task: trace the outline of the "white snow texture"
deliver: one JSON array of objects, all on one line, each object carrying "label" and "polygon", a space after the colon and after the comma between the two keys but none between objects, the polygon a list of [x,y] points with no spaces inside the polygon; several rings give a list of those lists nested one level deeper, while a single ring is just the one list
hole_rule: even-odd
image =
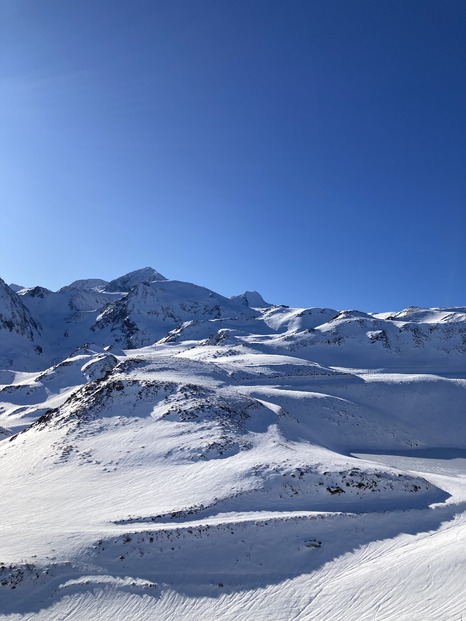
[{"label": "white snow texture", "polygon": [[41,287],[23,288],[0,281],[0,613],[0,620],[257,620],[298,621],[363,620],[466,620],[466,308],[409,308],[399,312],[369,313],[321,308],[298,309],[267,303],[257,291],[227,298],[195,284],[169,280],[149,267],[110,281],[84,278],[54,292]]}]

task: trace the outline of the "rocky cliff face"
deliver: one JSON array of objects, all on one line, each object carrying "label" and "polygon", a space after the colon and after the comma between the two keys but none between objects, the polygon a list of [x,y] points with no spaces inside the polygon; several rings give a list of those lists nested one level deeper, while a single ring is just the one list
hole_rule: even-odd
[{"label": "rocky cliff face", "polygon": [[22,302],[20,297],[0,278],[0,330],[16,334],[32,341],[39,336],[40,325],[33,319],[29,311]]},{"label": "rocky cliff face", "polygon": [[24,369],[35,368],[42,363],[41,358],[43,350],[43,340],[41,334],[41,325],[31,314],[18,295],[0,278],[0,368],[20,368]]}]

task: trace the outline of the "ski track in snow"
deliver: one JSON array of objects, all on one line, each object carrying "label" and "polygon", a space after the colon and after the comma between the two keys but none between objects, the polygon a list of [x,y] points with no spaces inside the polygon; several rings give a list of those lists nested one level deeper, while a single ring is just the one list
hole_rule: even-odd
[{"label": "ski track in snow", "polygon": [[[14,292],[0,280],[0,519],[2,538],[0,553],[0,620],[127,620],[277,620],[458,621],[466,619],[466,420],[465,309],[406,309],[398,313],[365,313],[327,309],[294,309],[267,305],[256,291],[229,299],[192,284],[169,281],[149,267],[108,283],[98,279],[76,282],[55,293],[39,288]],[[249,308],[252,300],[265,308]]]}]

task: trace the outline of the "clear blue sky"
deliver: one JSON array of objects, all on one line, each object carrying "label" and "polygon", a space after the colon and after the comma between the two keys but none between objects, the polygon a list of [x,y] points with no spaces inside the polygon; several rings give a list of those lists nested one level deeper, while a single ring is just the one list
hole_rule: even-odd
[{"label": "clear blue sky", "polygon": [[97,277],[108,279],[149,264],[169,278],[196,282],[228,296],[256,288],[271,302],[300,306],[394,310],[410,305],[429,306],[466,305],[466,3],[459,0],[164,0],[0,0],[0,276],[9,282],[58,288],[78,278]]}]

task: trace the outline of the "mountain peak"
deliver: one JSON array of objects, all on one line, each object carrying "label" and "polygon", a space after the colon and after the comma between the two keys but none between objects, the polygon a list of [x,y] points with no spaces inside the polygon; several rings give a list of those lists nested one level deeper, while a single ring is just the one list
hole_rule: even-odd
[{"label": "mountain peak", "polygon": [[109,282],[101,279],[81,279],[73,282],[69,285],[62,287],[59,291],[60,293],[72,290],[84,290],[104,288]]},{"label": "mountain peak", "polygon": [[9,286],[12,291],[17,292],[25,288],[24,286],[13,283],[10,283]]},{"label": "mountain peak", "polygon": [[133,286],[144,282],[148,283],[167,280],[164,276],[151,267],[146,267],[141,269],[133,271],[111,281],[105,286],[106,291],[113,292],[119,291],[120,292],[129,292]]},{"label": "mountain peak", "polygon": [[260,293],[256,291],[247,291],[237,296],[231,296],[231,300],[238,303],[254,308],[265,308],[273,305],[264,300]]}]

